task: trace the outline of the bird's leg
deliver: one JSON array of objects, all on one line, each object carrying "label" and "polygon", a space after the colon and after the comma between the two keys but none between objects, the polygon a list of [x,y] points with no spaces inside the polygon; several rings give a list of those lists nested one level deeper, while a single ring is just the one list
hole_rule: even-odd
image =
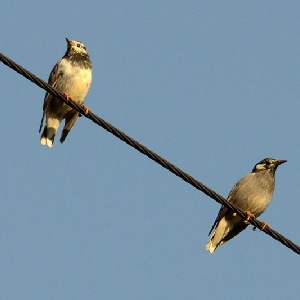
[{"label": "bird's leg", "polygon": [[263,231],[267,228],[268,230],[270,228],[269,224],[265,223],[267,222],[262,221],[261,222],[263,225],[261,229],[261,231]]},{"label": "bird's leg", "polygon": [[[83,107],[85,111],[85,115],[86,115],[91,111],[89,107],[83,105]],[[79,117],[82,117],[82,114],[79,114]]]},{"label": "bird's leg", "polygon": [[[71,100],[71,98],[69,94],[65,92],[63,94],[66,100],[69,101]],[[75,112],[75,109],[71,108],[70,112],[73,112],[71,113]]]},{"label": "bird's leg", "polygon": [[245,212],[247,215],[246,221],[245,219],[243,222],[248,225],[250,224],[249,221],[250,219],[255,217],[254,214],[253,215],[250,211],[245,211]]},{"label": "bird's leg", "polygon": [[67,101],[70,101],[71,99],[71,98],[69,94],[65,92],[64,94],[63,92],[63,94]]},{"label": "bird's leg", "polygon": [[[63,94],[67,101],[70,101],[71,99],[70,95],[69,94],[65,92],[64,94],[63,92]],[[89,113],[91,110],[89,107],[85,106],[83,106],[85,111],[85,115]],[[75,111],[73,108],[72,111]],[[80,117],[82,116],[80,115],[79,115]]]},{"label": "bird's leg", "polygon": [[[269,224],[263,221],[261,221],[262,225],[262,228],[259,230],[264,231],[265,229],[269,229],[270,228]],[[255,231],[257,227],[255,227],[257,226],[253,227],[253,231]]]},{"label": "bird's leg", "polygon": [[91,110],[89,107],[85,106],[83,106],[85,110],[85,114],[88,114]]}]

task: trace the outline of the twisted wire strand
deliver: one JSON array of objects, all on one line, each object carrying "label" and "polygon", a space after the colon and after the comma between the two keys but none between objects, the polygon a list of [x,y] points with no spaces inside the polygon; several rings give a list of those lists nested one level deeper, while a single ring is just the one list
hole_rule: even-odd
[{"label": "twisted wire strand", "polygon": [[[235,205],[229,202],[224,198],[205,185],[166,160],[154,152],[138,142],[115,127],[90,111],[86,114],[85,108],[71,100],[67,100],[64,95],[55,90],[53,87],[7,57],[0,53],[0,60],[6,65],[51,94],[80,113],[81,114],[117,137],[149,158],[179,177],[186,182],[190,184],[220,204],[228,208],[244,219],[247,219],[247,214]],[[296,244],[268,226],[264,228],[264,223],[253,217],[248,221],[256,228],[263,229],[264,232],[296,253],[300,255],[300,247]]]}]

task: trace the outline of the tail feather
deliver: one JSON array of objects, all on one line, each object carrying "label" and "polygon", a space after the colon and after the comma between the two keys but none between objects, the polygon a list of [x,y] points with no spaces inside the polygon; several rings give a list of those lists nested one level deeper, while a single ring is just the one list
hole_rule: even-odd
[{"label": "tail feather", "polygon": [[46,124],[44,128],[41,136],[40,141],[42,145],[46,145],[51,148],[52,146],[53,148],[54,139],[58,128],[61,122],[61,119],[59,119],[56,117],[47,117],[47,119]]},{"label": "tail feather", "polygon": [[206,245],[206,250],[210,251],[210,253],[214,253],[214,252],[217,248],[225,243],[237,235],[247,227],[249,225],[244,222],[238,217],[236,216],[231,218],[227,219],[224,217],[221,219]]},{"label": "tail feather", "polygon": [[45,125],[43,132],[41,136],[40,141],[42,145],[46,145],[51,148],[52,147],[53,147],[54,140],[56,132],[56,129],[49,127],[51,128],[47,128],[47,125]]},{"label": "tail feather", "polygon": [[40,122],[39,132],[40,134],[44,121],[45,115],[45,111],[44,110],[43,115]]},{"label": "tail feather", "polygon": [[212,254],[213,254],[217,247],[218,246],[215,246],[212,239],[211,239],[207,242],[206,246],[206,250],[207,250]]},{"label": "tail feather", "polygon": [[75,123],[79,116],[79,113],[77,111],[73,111],[73,110],[69,112],[65,118],[65,125],[62,131],[60,139],[60,142],[63,143],[67,136],[70,131],[75,124]]}]

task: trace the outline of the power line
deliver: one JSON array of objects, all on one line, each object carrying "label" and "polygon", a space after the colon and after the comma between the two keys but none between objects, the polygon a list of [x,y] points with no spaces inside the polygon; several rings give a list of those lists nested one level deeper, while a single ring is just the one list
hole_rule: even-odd
[{"label": "power line", "polygon": [[[90,111],[86,114],[85,108],[71,100],[67,100],[64,95],[55,90],[53,87],[7,57],[0,53],[0,60],[6,65],[37,85],[62,101],[92,121],[140,152],[185,181],[204,193],[208,196],[216,201],[220,204],[228,208],[244,219],[247,219],[247,214],[236,206],[228,201],[223,197],[218,194],[177,167],[146,147],[124,133],[112,125]],[[264,227],[265,223],[261,222],[255,218],[251,218],[248,222],[256,227],[263,230],[264,232],[295,252],[295,253],[300,254],[300,247],[296,244],[268,226]]]}]

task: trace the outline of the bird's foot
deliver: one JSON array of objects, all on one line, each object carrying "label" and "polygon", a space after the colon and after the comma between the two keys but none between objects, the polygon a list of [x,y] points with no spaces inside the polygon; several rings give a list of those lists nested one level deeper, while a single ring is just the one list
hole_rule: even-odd
[{"label": "bird's foot", "polygon": [[83,106],[85,110],[85,114],[87,114],[91,111],[89,107],[85,106]]},{"label": "bird's foot", "polygon": [[[270,228],[269,224],[263,221],[261,221],[262,225],[262,228],[259,230],[264,231],[265,229],[269,229]],[[257,227],[255,227],[257,226],[253,227],[253,231],[255,231]]]},{"label": "bird's foot", "polygon": [[[71,99],[70,95],[69,94],[65,92],[64,94],[63,92],[63,94],[67,101],[70,101]],[[89,113],[91,110],[89,107],[85,106],[83,106],[85,111],[85,115]],[[71,110],[76,111],[74,109]]]},{"label": "bird's foot", "polygon": [[247,217],[243,222],[248,225],[250,224],[249,221],[250,219],[255,217],[254,214],[253,214],[249,211],[244,212],[247,214]]},{"label": "bird's foot", "polygon": [[270,228],[269,224],[265,223],[267,222],[262,221],[261,222],[263,225],[261,229],[261,231],[265,231],[263,230],[268,229]]},{"label": "bird's foot", "polygon": [[[85,114],[83,115],[87,115],[91,110],[89,107],[85,106],[83,106],[84,110],[85,110]],[[79,114],[79,117],[83,116],[81,115],[83,114]]]},{"label": "bird's foot", "polygon": [[67,101],[70,101],[71,99],[70,95],[67,93],[63,93],[63,94]]}]

